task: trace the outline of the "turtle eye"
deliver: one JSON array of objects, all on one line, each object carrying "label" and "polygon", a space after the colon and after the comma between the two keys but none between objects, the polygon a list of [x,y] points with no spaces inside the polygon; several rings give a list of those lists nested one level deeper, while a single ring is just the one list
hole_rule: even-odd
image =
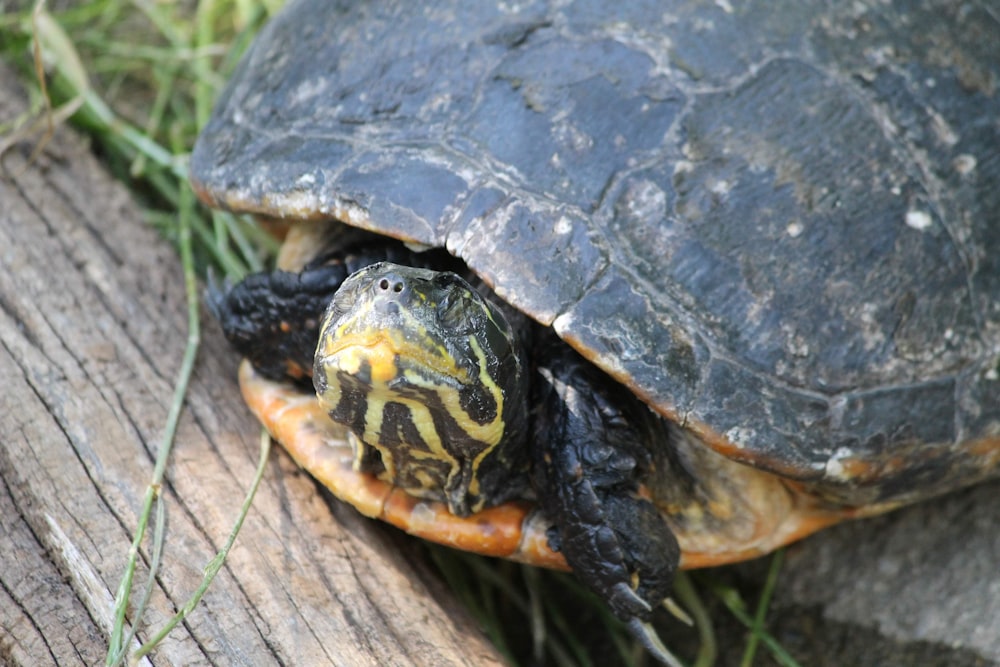
[{"label": "turtle eye", "polygon": [[334,294],[331,305],[331,310],[340,314],[345,313],[351,310],[356,302],[358,291],[356,282],[345,282]]},{"label": "turtle eye", "polygon": [[438,319],[444,327],[459,333],[465,333],[473,328],[471,305],[467,292],[463,289],[456,287],[444,295],[437,305],[437,313]]}]

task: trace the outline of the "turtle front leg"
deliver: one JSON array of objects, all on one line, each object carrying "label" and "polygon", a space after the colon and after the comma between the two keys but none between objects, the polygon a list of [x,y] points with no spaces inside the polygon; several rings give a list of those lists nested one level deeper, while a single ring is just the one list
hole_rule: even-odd
[{"label": "turtle front leg", "polygon": [[278,270],[251,274],[235,285],[210,283],[206,295],[207,304],[220,323],[227,340],[239,353],[249,359],[257,371],[266,377],[276,380],[290,380],[310,386],[313,361],[323,315],[338,289],[350,274],[373,263],[388,260],[422,267],[432,259],[389,240],[379,239],[370,243],[322,253],[297,272]]},{"label": "turtle front leg", "polygon": [[289,379],[304,383],[309,382],[322,314],[347,274],[342,265],[323,265],[309,268],[300,273],[279,271],[251,274],[235,286],[210,284],[206,296],[206,302],[219,322],[228,341],[239,353],[247,358],[263,376],[277,380]]},{"label": "turtle front leg", "polygon": [[554,524],[551,545],[565,556],[576,577],[601,597],[621,620],[625,621],[650,652],[666,664],[679,664],[659,641],[648,622],[654,610],[669,594],[680,555],[678,543],[660,512],[644,494],[643,479],[652,474],[653,448],[666,446],[667,426],[649,408],[563,345],[554,343],[542,356],[548,366],[539,370],[536,395],[534,484],[543,509]]}]

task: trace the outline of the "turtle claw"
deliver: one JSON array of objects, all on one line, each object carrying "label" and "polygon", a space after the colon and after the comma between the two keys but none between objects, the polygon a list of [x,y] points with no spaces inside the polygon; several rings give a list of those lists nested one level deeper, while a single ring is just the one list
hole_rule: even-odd
[{"label": "turtle claw", "polygon": [[693,627],[695,623],[689,614],[672,598],[668,597],[663,602],[663,607],[673,616],[689,627]]},{"label": "turtle claw", "polygon": [[671,667],[684,667],[679,659],[668,650],[650,623],[643,621],[637,617],[633,617],[627,624],[630,630],[635,637],[652,656],[662,663]]},{"label": "turtle claw", "polygon": [[642,613],[649,614],[653,611],[651,605],[626,583],[624,581],[614,584],[611,588],[611,597],[623,604],[624,607],[633,608],[639,607],[637,613]]}]

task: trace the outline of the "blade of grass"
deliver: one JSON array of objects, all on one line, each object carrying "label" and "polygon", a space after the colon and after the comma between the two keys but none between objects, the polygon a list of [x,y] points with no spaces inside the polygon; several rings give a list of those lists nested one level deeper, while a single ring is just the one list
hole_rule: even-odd
[{"label": "blade of grass", "polygon": [[[747,611],[745,603],[736,590],[722,585],[706,577],[701,583],[714,593],[732,615],[749,630],[753,633],[755,627],[754,620]],[[756,633],[760,641],[770,652],[777,662],[785,667],[801,667],[796,661],[773,636],[761,629]]]},{"label": "blade of grass", "polygon": [[[29,36],[35,52],[36,81],[47,110],[42,117],[50,130],[73,114],[73,121],[87,130],[114,164],[131,164],[131,175],[142,175],[144,182],[178,214],[170,229],[181,254],[188,307],[188,337],[167,420],[157,448],[154,468],[141,503],[136,530],[129,548],[114,604],[114,618],[106,661],[120,665],[133,641],[150,599],[162,558],[165,535],[166,506],[161,487],[200,342],[193,236],[205,237],[205,223],[196,216],[183,153],[192,143],[197,121],[188,111],[190,96],[173,88],[194,78],[201,82],[203,115],[222,78],[211,68],[208,57],[223,54],[220,46],[203,42],[201,48],[192,48],[187,41],[191,31],[175,18],[174,6],[96,0],[60,14],[75,27],[66,31],[39,0],[31,14],[30,26],[24,15],[0,17],[3,25],[19,26],[22,35]],[[230,273],[245,273],[245,267],[227,252],[233,243],[250,257],[251,266],[260,266],[259,251],[253,249],[254,229],[225,215],[220,228],[229,242],[222,241],[214,234],[198,243],[217,250],[217,258]],[[148,112],[138,124],[125,121],[91,84],[90,74],[104,77],[103,95],[111,95],[120,84],[124,99],[135,95],[125,87],[141,75],[153,97],[153,104],[137,107]],[[147,18],[171,46],[139,45],[144,55],[137,58],[137,49],[108,39],[105,32],[134,21],[136,13],[126,16],[128,7],[141,6]],[[257,487],[266,457],[264,452],[255,483],[227,545],[206,568],[205,582],[174,620],[141,649],[131,660],[139,659],[195,606],[231,547]],[[135,574],[152,513],[153,533],[148,577],[133,614],[134,622],[126,634],[125,622]],[[53,110],[43,65],[46,61],[53,67],[52,88],[65,103]],[[75,40],[88,45],[93,55],[85,68]],[[225,0],[212,0],[214,9],[206,16],[221,17]],[[169,131],[172,137],[170,151],[154,138]],[[21,37],[0,41],[0,46],[15,47]],[[48,132],[35,150],[43,150]],[[224,62],[232,64],[236,59],[230,55]]]},{"label": "blade of grass", "polygon": [[[584,609],[597,615],[619,653],[621,664],[630,667],[637,664],[637,657],[645,653],[622,623],[614,615],[609,608],[572,576],[552,576],[551,579],[559,584],[562,589],[572,594],[578,604],[572,608]],[[578,635],[564,615],[557,610],[548,609],[552,623],[567,640],[567,648],[574,653],[577,664],[592,664],[584,646],[573,639]]]},{"label": "blade of grass", "polygon": [[530,605],[530,613],[529,617],[531,625],[532,653],[534,659],[537,664],[544,664],[544,650],[547,633],[543,602],[539,590],[539,572],[529,569],[524,569],[523,574]]},{"label": "blade of grass", "polygon": [[[506,640],[505,634],[500,626],[494,622],[487,611],[479,588],[479,593],[472,591],[475,587],[483,585],[484,577],[474,576],[477,569],[474,564],[469,568],[470,561],[461,562],[460,556],[443,547],[428,544],[428,553],[450,590],[454,593],[471,615],[478,623],[487,636],[509,664],[517,664],[514,655]],[[487,580],[497,575],[491,568],[482,568],[490,573],[484,574]],[[510,597],[516,606],[524,602],[515,594]],[[471,575],[473,582],[468,581]]]},{"label": "blade of grass", "polygon": [[271,439],[269,434],[262,429],[261,435],[259,461],[251,486],[242,504],[236,521],[223,547],[205,567],[202,583],[177,613],[132,656],[133,661],[142,658],[150,652],[181,622],[195,609],[224,563],[238,536],[264,474],[269,459]]},{"label": "blade of grass", "polygon": [[39,83],[39,92],[44,109],[41,118],[9,136],[0,143],[0,157],[15,143],[44,127],[41,136],[27,162],[33,162],[45,147],[53,135],[55,126],[62,123],[77,112],[85,102],[83,96],[78,93],[54,110],[44,74],[44,55],[46,51],[53,52],[63,63],[64,75],[78,91],[84,89],[88,86],[85,69],[68,36],[46,11],[44,0],[38,0],[31,13],[30,24],[33,37],[31,43],[33,64],[35,76]]},{"label": "blade of grass", "polygon": [[199,299],[193,257],[190,219],[193,208],[193,198],[191,194],[184,195],[188,190],[181,189],[183,199],[188,200],[181,206],[178,223],[178,243],[181,253],[187,308],[187,323],[188,331],[184,352],[163,434],[158,447],[153,472],[141,510],[139,523],[129,553],[125,570],[115,600],[115,626],[110,643],[106,664],[115,666],[123,658],[127,644],[122,642],[122,631],[128,606],[140,546],[143,540],[153,499],[159,494],[170,453],[172,448],[200,343]]},{"label": "blade of grass", "polygon": [[717,648],[712,621],[689,575],[685,572],[678,572],[674,584],[674,592],[688,613],[692,616],[699,635],[699,650],[695,663],[695,667],[709,667],[714,664],[717,657]]},{"label": "blade of grass", "polygon": [[741,661],[741,667],[752,667],[753,661],[760,639],[763,635],[766,615],[777,580],[777,576],[783,562],[784,549],[778,551],[772,556],[769,568],[754,618],[750,636]]},{"label": "blade of grass", "polygon": [[[154,187],[155,191],[174,207],[178,205],[179,192],[188,188],[186,182],[187,168],[183,157],[164,148],[150,137],[162,125],[167,114],[166,104],[176,96],[166,94],[167,86],[160,86],[144,132],[121,119],[90,86],[87,76],[73,42],[41,4],[36,11],[39,41],[52,56],[58,75],[55,87],[73,103],[64,105],[65,111],[60,115],[56,110],[55,122],[62,122],[67,116],[79,111],[74,120],[100,134],[112,148],[112,153],[121,155],[132,164],[130,171],[134,177],[141,168],[146,182]],[[262,266],[257,249],[266,236],[255,227],[242,223],[235,223],[232,215],[213,213],[213,234],[205,234],[205,225],[198,217],[191,221],[203,245],[214,248],[213,258],[230,277],[240,277],[250,270],[261,270]],[[174,66],[169,66],[165,75],[167,84],[179,77]],[[163,169],[155,170],[145,169],[146,160]],[[200,85],[208,96],[214,89],[206,85]],[[230,252],[229,244],[235,244],[236,254]],[[39,74],[40,86],[44,87],[44,78]],[[273,239],[268,249],[274,251]],[[252,232],[252,242],[246,232]],[[241,263],[237,256],[245,258]]]},{"label": "blade of grass", "polygon": [[[535,664],[547,664],[546,655],[551,656],[551,662],[562,667],[586,666],[592,663],[585,651],[576,651],[572,640],[577,634],[571,630],[567,633],[568,624],[562,614],[561,609],[547,605],[547,597],[544,589],[546,577],[537,567],[518,565],[529,598],[532,633],[532,651]],[[554,626],[557,630],[561,628],[564,636],[568,638],[569,645],[558,637],[556,633],[549,630],[550,625]]]},{"label": "blade of grass", "polygon": [[[196,275],[194,269],[190,220],[193,216],[194,202],[190,189],[181,189],[181,198],[178,245],[181,249],[181,257],[185,278],[185,289],[188,300],[189,338],[178,388],[183,387],[183,393],[176,394],[168,420],[168,432],[164,434],[164,443],[173,441],[181,404],[189,380],[200,339],[200,326]],[[131,656],[131,662],[140,659],[151,651],[181,622],[195,609],[225,561],[246,518],[264,472],[270,451],[270,436],[262,430],[259,461],[251,487],[242,505],[236,521],[224,545],[206,566],[201,584],[175,615]],[[109,654],[108,665],[118,665],[124,658],[124,647],[129,645],[150,596],[156,568],[151,565],[149,580],[136,614],[136,620],[126,640],[120,644],[115,655]],[[154,565],[158,565],[163,536],[163,511],[159,510],[154,530]],[[166,457],[170,453],[167,445],[163,457],[158,457],[154,475],[154,480],[161,480],[165,470]],[[122,597],[123,606],[127,605],[128,591]],[[142,537],[137,532],[136,542],[141,542]],[[134,570],[134,562],[129,562],[129,569]],[[131,572],[127,577],[131,582]]]},{"label": "blade of grass", "polygon": [[[177,66],[167,66],[160,68],[154,68],[154,76],[157,80],[156,93],[148,118],[143,131],[146,136],[155,136],[164,120],[167,107],[179,69]],[[131,177],[137,177],[145,171],[146,157],[140,153],[133,162],[130,168]]]},{"label": "blade of grass", "polygon": [[[154,521],[153,546],[149,571],[142,595],[133,616],[136,620],[131,626],[128,633],[120,643],[121,650],[110,664],[119,664],[123,657],[125,652],[123,647],[131,646],[137,634],[139,626],[138,619],[142,619],[151,597],[159,567],[162,560],[162,551],[165,532],[165,506],[162,495],[158,493],[155,500],[156,516]],[[116,630],[121,626],[116,625]]]},{"label": "blade of grass", "polygon": [[[213,0],[204,0],[198,3],[195,15],[195,44],[197,48],[203,48],[215,41],[216,37],[214,32],[215,16],[217,9],[217,3]],[[194,90],[195,112],[195,119],[197,127],[202,127],[207,123],[212,104],[214,100],[214,91],[206,83],[207,77],[203,75],[196,78],[196,82]],[[204,70],[208,64],[203,60],[195,62],[196,71]]]}]

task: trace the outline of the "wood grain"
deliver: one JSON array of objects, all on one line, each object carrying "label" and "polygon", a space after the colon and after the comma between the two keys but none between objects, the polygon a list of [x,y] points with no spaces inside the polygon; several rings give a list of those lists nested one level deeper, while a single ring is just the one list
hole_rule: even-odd
[{"label": "wood grain", "polygon": [[[27,162],[32,146],[19,143],[3,157],[0,193],[0,663],[15,665],[91,665],[104,660],[113,594],[121,575],[166,417],[187,334],[183,284],[177,255],[143,221],[122,185],[111,180],[80,138],[62,129],[36,160]],[[200,605],[150,657],[153,665],[493,665],[501,660],[435,578],[423,569],[406,541],[331,500],[277,448],[254,504],[228,561]],[[163,567],[158,574],[142,640],[173,614],[199,584],[203,568],[224,541],[255,470],[259,431],[240,399],[235,381],[237,361],[206,314],[200,354],[164,486],[168,527]],[[25,108],[24,98],[9,72],[0,68],[0,118],[13,118]],[[143,546],[137,582],[146,581],[149,544]]]}]

